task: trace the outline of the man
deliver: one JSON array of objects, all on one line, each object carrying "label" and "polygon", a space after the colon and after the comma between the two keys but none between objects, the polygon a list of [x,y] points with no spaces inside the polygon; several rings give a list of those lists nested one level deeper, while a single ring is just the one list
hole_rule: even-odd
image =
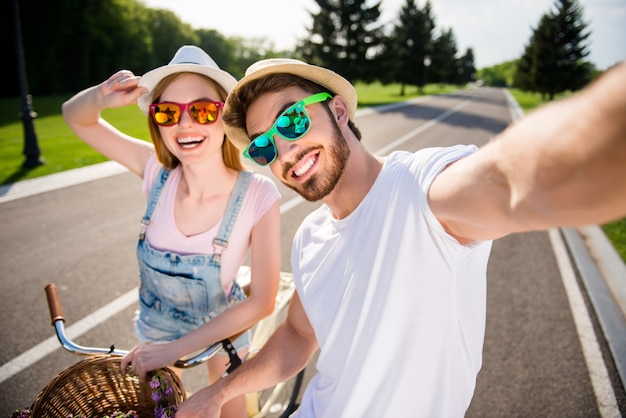
[{"label": "man", "polygon": [[485,324],[486,268],[492,240],[516,232],[604,222],[626,215],[626,64],[620,65],[577,96],[550,105],[515,124],[479,151],[471,146],[424,149],[415,153],[395,152],[384,158],[373,155],[362,146],[358,129],[353,124],[357,101],[353,86],[334,72],[293,60],[273,59],[254,63],[228,97],[224,118],[227,136],[249,158],[269,166],[275,177],[311,201],[322,200],[324,205],[306,218],[293,240],[292,265],[296,288],[287,319],[257,356],[229,376],[194,395],[182,405],[177,417],[218,417],[220,405],[237,395],[273,385],[301,370],[320,347],[317,371],[305,392],[296,417],[462,417],[470,404],[480,366]]}]

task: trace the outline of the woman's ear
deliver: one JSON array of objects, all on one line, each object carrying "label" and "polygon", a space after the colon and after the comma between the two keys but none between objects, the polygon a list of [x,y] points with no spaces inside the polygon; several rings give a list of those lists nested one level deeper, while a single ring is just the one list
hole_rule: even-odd
[{"label": "woman's ear", "polygon": [[329,105],[334,115],[336,120],[339,125],[347,125],[349,121],[349,111],[348,106],[346,102],[342,96],[336,94],[330,102]]}]

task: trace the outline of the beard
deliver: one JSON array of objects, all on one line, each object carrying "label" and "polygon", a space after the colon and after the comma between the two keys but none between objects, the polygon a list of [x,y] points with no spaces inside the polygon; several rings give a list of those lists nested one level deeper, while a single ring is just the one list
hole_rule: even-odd
[{"label": "beard", "polygon": [[[345,169],[346,164],[350,154],[350,149],[346,139],[335,122],[335,128],[332,137],[334,140],[332,144],[327,150],[328,165],[325,171],[311,176],[307,181],[303,183],[301,188],[297,188],[289,184],[286,185],[301,195],[306,200],[310,202],[318,201],[325,197],[335,188]],[[306,150],[303,155],[307,152]]]}]

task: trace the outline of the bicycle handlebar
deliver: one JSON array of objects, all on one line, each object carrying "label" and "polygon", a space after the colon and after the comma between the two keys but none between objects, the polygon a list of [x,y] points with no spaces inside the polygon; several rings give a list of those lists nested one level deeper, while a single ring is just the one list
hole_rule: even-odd
[{"label": "bicycle handlebar", "polygon": [[65,321],[64,316],[60,302],[56,285],[53,283],[46,286],[45,289],[52,325],[58,320]]},{"label": "bicycle handlebar", "polygon": [[[45,289],[50,315],[52,325],[55,329],[57,337],[62,347],[68,351],[78,355],[101,355],[105,354],[121,356],[127,355],[128,351],[115,349],[113,344],[110,348],[88,347],[79,345],[73,342],[67,335],[65,327],[65,319],[56,284],[52,283],[46,286]],[[178,368],[189,368],[205,362],[214,355],[222,348],[227,349],[231,361],[231,365],[241,362],[235,352],[227,348],[232,348],[229,341],[233,341],[246,331],[242,331],[228,339],[214,344],[198,354],[189,358],[177,360],[173,365]]]}]

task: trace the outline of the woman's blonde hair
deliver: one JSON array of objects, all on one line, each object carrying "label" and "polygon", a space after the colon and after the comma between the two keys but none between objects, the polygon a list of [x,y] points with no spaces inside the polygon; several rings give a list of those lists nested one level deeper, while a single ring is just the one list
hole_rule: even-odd
[{"label": "woman's blonde hair", "polygon": [[[150,115],[148,121],[149,130],[158,160],[164,167],[171,170],[178,166],[180,162],[169,150],[166,146],[161,136],[158,126]],[[218,91],[221,101],[226,101],[227,94],[224,89],[210,78],[201,74],[195,73],[181,72],[164,77],[154,88],[152,94],[152,103],[158,102],[165,89],[175,80],[185,74],[196,74],[202,77],[206,80]],[[222,155],[225,165],[230,168],[239,171],[244,169],[238,150],[224,134],[224,140],[222,146]]]}]

